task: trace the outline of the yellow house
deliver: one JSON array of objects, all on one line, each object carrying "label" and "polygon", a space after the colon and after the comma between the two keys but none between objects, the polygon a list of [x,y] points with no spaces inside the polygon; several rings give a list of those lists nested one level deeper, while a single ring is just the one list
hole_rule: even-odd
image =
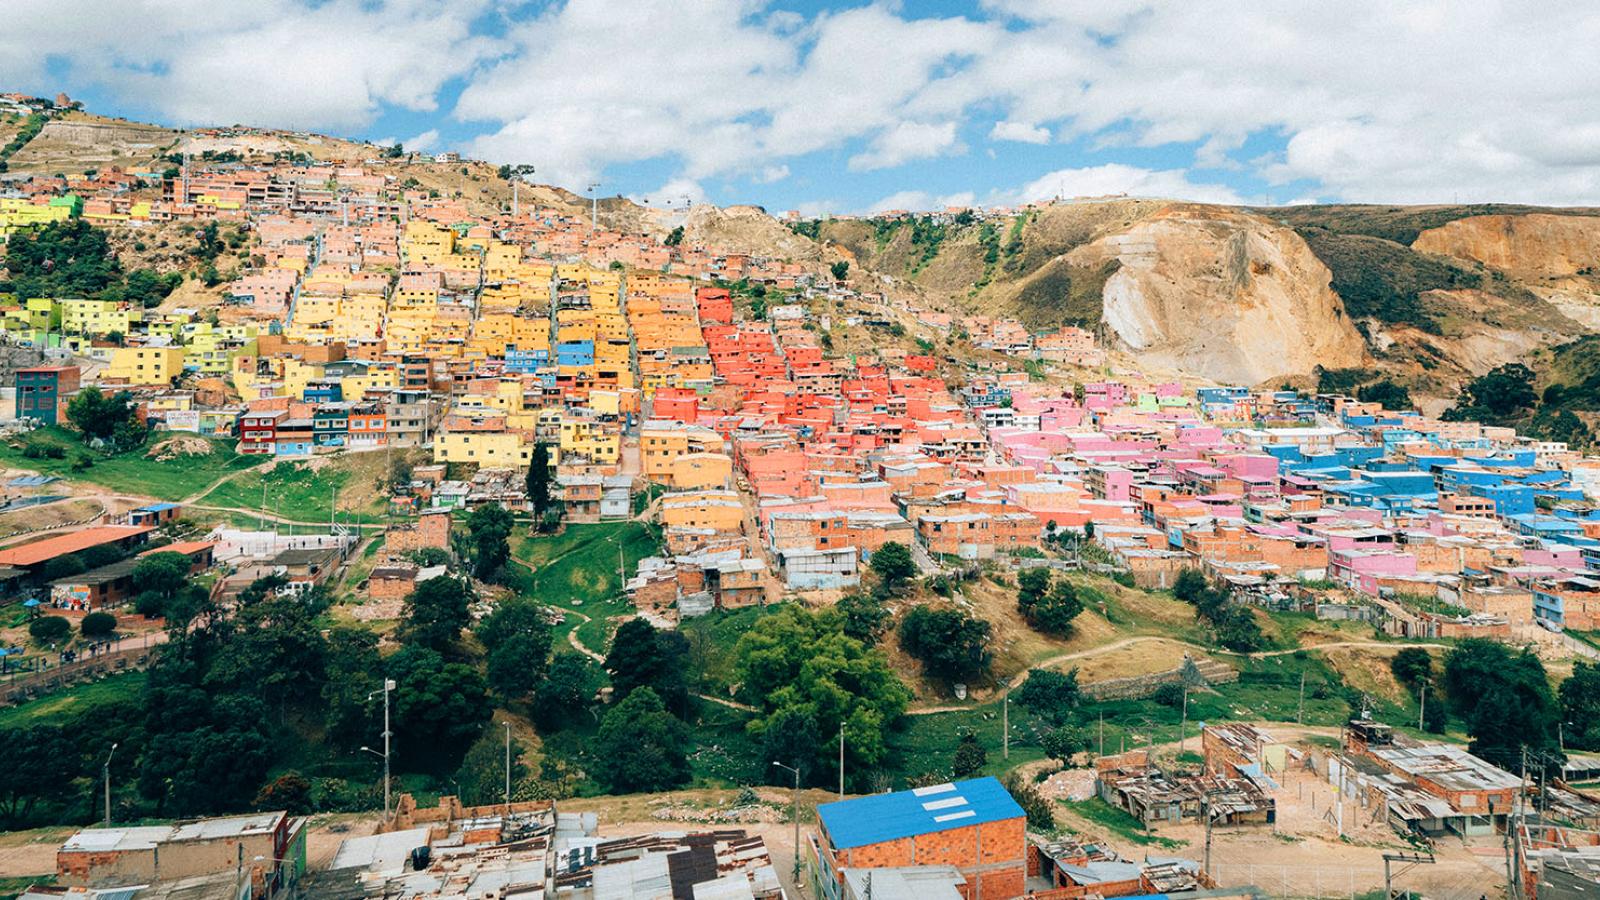
[{"label": "yellow house", "polygon": [[114,332],[128,334],[133,323],[140,321],[140,313],[116,301],[81,299],[65,299],[60,301],[62,332],[70,334],[86,334],[102,336]]},{"label": "yellow house", "polygon": [[436,263],[455,251],[455,231],[425,220],[413,220],[408,222],[401,242],[406,261],[430,264]]},{"label": "yellow house", "polygon": [[564,457],[569,454],[588,459],[599,465],[615,464],[620,459],[621,441],[620,434],[607,431],[601,423],[592,419],[574,416],[562,416],[559,445]]},{"label": "yellow house", "polygon": [[710,429],[673,422],[656,422],[647,424],[640,431],[641,460],[644,477],[654,481],[671,483],[676,459],[687,454],[720,453],[724,444],[720,434]]},{"label": "yellow house", "polygon": [[671,486],[678,489],[691,489],[722,488],[729,485],[733,469],[732,457],[721,453],[690,453],[674,458],[671,463],[670,478]]},{"label": "yellow house", "polygon": [[668,494],[661,497],[661,512],[663,524],[669,527],[708,529],[723,533],[737,533],[741,530],[744,517],[744,509],[736,492],[731,490],[706,490],[690,492]]},{"label": "yellow house", "polygon": [[105,380],[125,381],[130,384],[141,385],[168,384],[183,372],[184,350],[180,347],[132,347],[115,349],[112,353],[109,366],[102,375]]},{"label": "yellow house", "polygon": [[512,432],[443,432],[435,436],[434,461],[440,463],[474,463],[487,467],[525,467],[531,464],[532,446],[520,434]]}]

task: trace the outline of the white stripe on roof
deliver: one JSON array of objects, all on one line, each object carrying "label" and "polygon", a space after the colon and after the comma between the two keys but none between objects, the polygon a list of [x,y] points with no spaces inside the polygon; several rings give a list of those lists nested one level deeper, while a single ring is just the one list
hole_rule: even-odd
[{"label": "white stripe on roof", "polygon": [[956,790],[954,783],[944,783],[942,784],[913,789],[912,793],[917,796],[926,796],[936,794],[947,793]]},{"label": "white stripe on roof", "polygon": [[969,809],[958,812],[933,817],[935,822],[943,822],[976,816],[976,811]]},{"label": "white stripe on roof", "polygon": [[958,796],[935,801],[926,802],[922,804],[922,809],[930,811],[947,808],[967,805],[968,801],[963,797]]}]

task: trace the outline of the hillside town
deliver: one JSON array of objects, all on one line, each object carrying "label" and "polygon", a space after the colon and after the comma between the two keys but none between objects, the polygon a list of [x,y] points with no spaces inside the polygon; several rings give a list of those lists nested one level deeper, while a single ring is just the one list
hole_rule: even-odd
[{"label": "hillside town", "polygon": [[[1039,325],[932,301],[831,248],[805,258],[693,233],[688,210],[632,218],[575,194],[545,202],[525,179],[443,153],[405,160],[366,151],[346,159],[222,152],[73,175],[0,176],[0,230],[14,281],[0,297],[4,492],[0,595],[0,704],[22,713],[131,676],[155,694],[149,728],[188,700],[156,676],[184,653],[200,695],[224,681],[232,629],[253,635],[263,604],[301,603],[316,639],[364,630],[371,667],[347,702],[364,717],[345,755],[383,763],[379,813],[375,769],[338,777],[368,790],[317,809],[279,804],[291,766],[263,760],[238,809],[209,817],[150,756],[114,809],[114,743],[71,781],[96,824],[53,839],[54,872],[18,885],[22,900],[509,898],[591,900],[1062,900],[1083,897],[1401,896],[1401,867],[1434,870],[1416,896],[1582,897],[1600,883],[1600,700],[1584,692],[1600,655],[1600,460],[1591,447],[1448,411],[1313,384],[1226,384],[1147,366],[1090,320]],[[883,717],[845,708],[874,689],[861,667],[806,696],[807,758],[756,759],[762,782],[688,766],[671,785],[740,795],[708,801],[551,761],[593,757],[613,718],[683,715],[650,686],[626,684],[617,647],[636,622],[692,648],[724,626],[744,654],[765,620],[805,615],[829,627],[870,603],[881,621],[819,657],[857,652],[912,673],[890,719],[971,714],[895,771],[861,748],[893,730]],[[465,798],[453,765],[391,784],[391,692],[401,692],[378,658],[433,652],[438,676],[482,657],[500,708],[427,749],[482,756],[494,787]],[[25,289],[22,248],[103,232],[130,261],[158,240],[199,245],[201,267],[139,297]],[[1540,742],[1495,732],[1435,658],[1482,646],[1537,672],[1551,714]],[[914,647],[906,625],[920,609],[956,610],[969,624],[992,595],[1021,626],[964,669]],[[766,751],[777,704],[734,679],[765,671],[741,655],[677,701],[758,719],[731,730]],[[581,736],[541,723],[544,683],[511,689],[515,669],[544,679],[553,627],[559,653],[607,675],[573,689]],[[502,669],[493,632],[501,611],[532,600],[545,645]],[[1268,674],[1267,666],[1351,647],[1386,680],[1307,682],[1307,667]],[[277,729],[322,733],[288,710],[332,703],[340,684],[330,668],[324,685],[287,687],[257,709]],[[510,202],[419,186],[409,166],[442,167],[509,185]],[[461,618],[440,639],[422,637],[418,600],[462,585]],[[1097,672],[1094,658],[1140,642],[1163,643],[1161,660]],[[1059,708],[1022,699],[1044,671],[1074,680]],[[649,815],[594,812],[597,795],[654,795]],[[1253,708],[1226,686],[1268,682],[1279,709]],[[1012,763],[1013,717],[1031,716],[1027,756]],[[526,771],[512,732],[545,755],[537,776]],[[1407,681],[1395,659],[1419,651],[1425,672]],[[1226,720],[1190,713],[1193,693]],[[1071,606],[1053,626],[1043,604]],[[247,129],[203,132],[223,143]]]}]

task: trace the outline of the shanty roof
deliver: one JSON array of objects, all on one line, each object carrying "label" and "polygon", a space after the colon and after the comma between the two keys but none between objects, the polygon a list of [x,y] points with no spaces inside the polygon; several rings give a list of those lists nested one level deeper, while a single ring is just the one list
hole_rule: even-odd
[{"label": "shanty roof", "polygon": [[889,841],[916,835],[1023,817],[1023,810],[996,778],[987,777],[823,804],[818,807],[818,813],[834,847],[842,849]]},{"label": "shanty roof", "polygon": [[0,565],[19,566],[23,567],[41,564],[57,557],[148,533],[155,530],[152,526],[134,526],[104,525],[90,528],[0,550]]}]

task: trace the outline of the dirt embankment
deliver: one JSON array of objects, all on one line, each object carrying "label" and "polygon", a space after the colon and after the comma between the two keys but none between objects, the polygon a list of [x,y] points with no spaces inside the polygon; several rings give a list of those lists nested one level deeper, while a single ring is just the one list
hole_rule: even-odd
[{"label": "dirt embankment", "polygon": [[1511,215],[1485,215],[1464,218],[1421,232],[1413,244],[1413,249],[1477,263],[1494,269],[1551,303],[1560,313],[1592,330],[1600,330],[1600,217],[1531,213]]},{"label": "dirt embankment", "polygon": [[1368,359],[1364,343],[1329,285],[1331,274],[1296,232],[1254,215],[1220,207],[1178,205],[1072,251],[1067,260],[1087,270],[1117,264],[1103,288],[1103,318],[1109,333],[1141,360],[1227,382],[1260,383],[1285,375],[1307,372],[1319,365],[1329,368],[1359,366]]}]

